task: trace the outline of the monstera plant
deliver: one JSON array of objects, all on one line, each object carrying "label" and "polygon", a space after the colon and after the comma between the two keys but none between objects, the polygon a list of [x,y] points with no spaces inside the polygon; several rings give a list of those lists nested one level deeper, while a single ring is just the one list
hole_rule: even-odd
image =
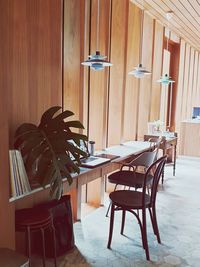
[{"label": "monstera plant", "polygon": [[61,197],[63,190],[63,185],[62,180],[65,176],[70,186],[72,182],[72,173],[80,173],[80,158],[88,157],[86,151],[82,146],[86,146],[87,136],[72,131],[71,128],[84,129],[84,128],[80,121],[74,120],[69,121],[65,119],[75,114],[68,110],[62,112],[61,106],[54,106],[49,109],[42,115],[40,123],[38,126],[30,123],[24,123],[16,130],[15,137],[15,141],[14,145],[16,149],[20,150],[24,161],[26,170],[32,182],[35,181],[43,187],[48,184],[50,184],[50,191],[51,197],[59,199]]}]

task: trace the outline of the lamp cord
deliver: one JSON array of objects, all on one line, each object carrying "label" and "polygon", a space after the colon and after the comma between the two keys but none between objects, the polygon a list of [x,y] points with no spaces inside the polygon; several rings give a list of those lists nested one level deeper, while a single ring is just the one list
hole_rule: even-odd
[{"label": "lamp cord", "polygon": [[97,3],[97,25],[96,32],[97,32],[96,35],[97,33],[96,38],[96,50],[99,51],[99,26],[100,12],[100,0],[98,0]]},{"label": "lamp cord", "polygon": [[143,40],[143,31],[144,17],[144,10],[143,8],[141,16],[140,31],[140,45],[141,43],[140,47],[139,62],[140,63],[142,63],[142,54]]},{"label": "lamp cord", "polygon": [[167,51],[168,51],[169,37],[169,17],[168,19],[167,17],[168,21],[167,27],[168,29],[167,42]]}]

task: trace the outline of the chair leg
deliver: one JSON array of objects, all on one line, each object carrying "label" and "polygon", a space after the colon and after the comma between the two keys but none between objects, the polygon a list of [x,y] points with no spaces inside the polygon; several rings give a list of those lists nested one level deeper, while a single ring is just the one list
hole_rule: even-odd
[{"label": "chair leg", "polygon": [[31,233],[29,225],[27,228],[27,236],[28,250],[29,265],[29,267],[31,267]]},{"label": "chair leg", "polygon": [[[111,205],[111,201],[110,203],[107,210],[106,215],[107,218],[108,216],[108,215]],[[115,192],[118,184],[116,184],[114,188],[114,190]]]},{"label": "chair leg", "polygon": [[111,202],[110,202],[106,213],[106,217],[108,217],[108,214],[111,206]]},{"label": "chair leg", "polygon": [[54,248],[54,261],[55,267],[57,267],[57,263],[56,252],[56,237],[55,228],[53,223],[53,219],[52,222],[52,227],[51,225],[52,229],[53,238]]},{"label": "chair leg", "polygon": [[42,228],[40,229],[41,233],[42,239],[43,255],[43,267],[45,267],[46,266],[45,261],[46,260],[45,255],[45,244],[44,233],[44,229]]},{"label": "chair leg", "polygon": [[111,212],[110,223],[109,236],[108,241],[107,248],[110,248],[111,243],[112,239],[113,230],[114,216],[114,207],[115,209],[114,204],[112,204],[111,207]]},{"label": "chair leg", "polygon": [[153,219],[154,225],[156,233],[158,243],[160,244],[161,242],[159,231],[157,222],[156,211],[155,206],[153,206],[152,209],[153,215],[152,213],[153,217],[152,215]]},{"label": "chair leg", "polygon": [[125,222],[126,211],[124,210],[122,210],[122,217],[121,230],[121,235],[123,235]]},{"label": "chair leg", "polygon": [[143,209],[142,212],[142,230],[143,234],[142,237],[143,235],[145,249],[146,257],[147,260],[150,260],[149,251],[148,245],[147,234],[146,218],[146,209]]},{"label": "chair leg", "polygon": [[163,168],[162,177],[162,186],[164,182],[164,170]]},{"label": "chair leg", "polygon": [[149,212],[151,220],[153,231],[155,235],[157,235],[155,227],[154,220],[152,213],[151,208],[149,208]]}]

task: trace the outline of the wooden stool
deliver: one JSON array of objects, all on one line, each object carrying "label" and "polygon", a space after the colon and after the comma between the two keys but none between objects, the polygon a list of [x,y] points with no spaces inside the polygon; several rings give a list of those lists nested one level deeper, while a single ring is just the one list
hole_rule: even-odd
[{"label": "wooden stool", "polygon": [[27,257],[24,256],[10,249],[4,248],[0,248],[0,266],[5,267],[27,267],[29,266],[29,262],[27,258]]},{"label": "wooden stool", "polygon": [[51,214],[47,210],[32,208],[27,208],[29,209],[25,209],[17,210],[15,214],[15,223],[16,231],[26,232],[27,236],[28,253],[29,261],[30,261],[29,266],[31,266],[31,232],[36,231],[40,231],[41,233],[42,238],[43,256],[43,266],[45,267],[45,241],[44,230],[50,228],[52,229],[53,240],[54,246],[54,262],[56,267],[57,267],[56,256],[56,249],[55,230]]}]

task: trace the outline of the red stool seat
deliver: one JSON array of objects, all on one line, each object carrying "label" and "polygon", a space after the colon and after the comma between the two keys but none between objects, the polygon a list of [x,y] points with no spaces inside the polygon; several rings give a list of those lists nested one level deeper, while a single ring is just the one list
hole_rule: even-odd
[{"label": "red stool seat", "polygon": [[29,226],[32,227],[39,225],[45,224],[51,222],[51,217],[50,213],[46,210],[40,210],[33,208],[29,208],[25,209],[17,210],[15,214],[16,229],[21,228]]},{"label": "red stool seat", "polygon": [[45,241],[44,230],[48,228],[52,229],[54,248],[54,258],[55,266],[57,266],[56,259],[56,250],[55,233],[55,229],[53,223],[52,217],[48,210],[44,209],[32,208],[29,208],[25,209],[17,210],[15,214],[15,223],[16,231],[22,231],[27,233],[28,252],[29,260],[30,261],[29,266],[31,266],[31,232],[36,231],[41,231],[43,247],[43,266],[45,266]]}]

